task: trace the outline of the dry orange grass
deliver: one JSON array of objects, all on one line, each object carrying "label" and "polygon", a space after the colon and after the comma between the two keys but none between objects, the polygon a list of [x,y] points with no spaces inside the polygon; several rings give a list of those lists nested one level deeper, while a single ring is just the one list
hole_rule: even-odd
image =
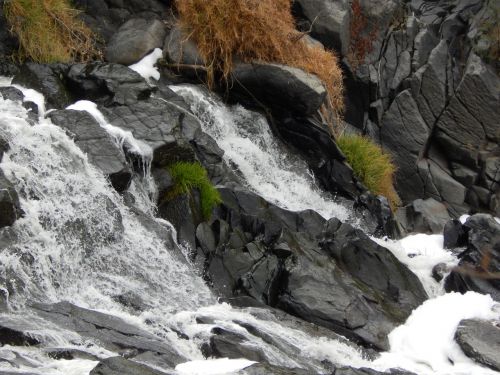
[{"label": "dry orange grass", "polygon": [[342,73],[338,65],[337,57],[333,52],[324,50],[321,46],[314,46],[307,43],[302,32],[297,31],[291,11],[291,0],[176,0],[181,25],[187,37],[195,41],[207,63],[208,83],[212,85],[218,73],[226,80],[230,77],[235,58],[247,62],[258,61],[280,63],[299,68],[317,76],[322,80],[327,91],[327,101],[322,112],[328,114],[328,118],[338,123],[343,111],[343,92]]},{"label": "dry orange grass", "polygon": [[18,57],[21,61],[28,58],[34,61],[43,63],[81,61],[88,61],[101,55],[95,46],[96,37],[92,32],[78,17],[78,11],[72,7],[69,0],[9,0],[4,3],[5,15],[11,30],[19,38],[20,46]]}]

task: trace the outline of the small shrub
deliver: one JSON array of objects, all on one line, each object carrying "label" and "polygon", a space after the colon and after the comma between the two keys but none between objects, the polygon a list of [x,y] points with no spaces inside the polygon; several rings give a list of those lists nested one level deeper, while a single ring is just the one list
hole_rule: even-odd
[{"label": "small shrub", "polygon": [[317,76],[322,80],[328,93],[327,106],[324,111],[339,119],[343,111],[343,88],[342,73],[336,56],[333,52],[324,50],[321,46],[312,46],[303,38],[305,34],[296,29],[291,10],[291,0],[177,0],[176,5],[180,18],[180,22],[185,34],[196,42],[207,63],[208,81],[210,87],[219,73],[227,83],[236,58],[245,62],[259,61],[284,64],[301,69]]},{"label": "small shrub", "polygon": [[95,46],[96,38],[92,32],[78,17],[78,11],[72,8],[68,0],[9,0],[4,2],[4,12],[12,33],[18,37],[20,46],[18,54],[20,60],[30,59],[36,62],[45,63],[79,61],[86,61],[100,55]]},{"label": "small shrub", "polygon": [[197,163],[183,162],[177,162],[169,167],[168,169],[175,182],[174,188],[169,192],[168,197],[169,199],[181,194],[185,194],[190,192],[194,188],[198,189],[200,193],[201,207],[203,217],[208,220],[210,218],[213,208],[222,202],[219,192],[215,188],[211,183],[209,179],[206,171],[201,164]]},{"label": "small shrub", "polygon": [[385,196],[389,201],[390,205],[394,209],[401,203],[393,184],[393,177],[396,169],[389,154],[383,151],[381,147],[376,144],[371,140],[365,137],[357,135],[343,135],[338,138],[337,143],[339,147],[345,155],[356,176],[372,193]]}]

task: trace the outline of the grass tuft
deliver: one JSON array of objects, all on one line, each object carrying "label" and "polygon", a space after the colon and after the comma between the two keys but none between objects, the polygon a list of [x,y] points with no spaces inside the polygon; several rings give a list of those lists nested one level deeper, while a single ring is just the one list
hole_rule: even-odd
[{"label": "grass tuft", "polygon": [[22,61],[26,59],[42,63],[64,62],[79,61],[84,62],[101,55],[95,46],[96,37],[92,32],[78,17],[79,11],[73,8],[68,0],[10,0],[4,2],[4,12],[12,33],[18,37],[20,46],[17,57]]},{"label": "grass tuft", "polygon": [[278,63],[298,68],[319,77],[327,90],[327,102],[322,109],[330,123],[338,123],[344,109],[342,73],[336,55],[331,51],[327,51],[320,46],[307,43],[305,35],[296,29],[291,10],[291,0],[177,0],[176,5],[180,18],[180,24],[185,34],[196,42],[201,53],[206,60],[209,87],[213,84],[218,74],[228,83],[234,61],[239,60],[246,62],[256,61]]},{"label": "grass tuft", "polygon": [[386,196],[393,210],[402,203],[394,187],[393,180],[396,169],[389,154],[384,152],[382,148],[367,137],[356,135],[343,135],[337,138],[337,144],[347,158],[347,161],[352,168],[356,177],[374,194]]},{"label": "grass tuft", "polygon": [[172,198],[178,195],[189,193],[194,188],[198,189],[200,193],[201,207],[203,217],[207,220],[210,218],[213,209],[222,202],[219,192],[215,188],[211,183],[209,179],[206,171],[201,164],[197,163],[183,162],[177,162],[169,167],[168,169],[175,182],[174,188],[169,192],[168,197]]}]

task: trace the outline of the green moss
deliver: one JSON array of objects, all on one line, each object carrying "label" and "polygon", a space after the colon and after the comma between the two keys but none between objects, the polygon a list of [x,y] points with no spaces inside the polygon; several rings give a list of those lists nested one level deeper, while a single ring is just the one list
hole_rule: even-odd
[{"label": "green moss", "polygon": [[206,171],[201,164],[197,163],[183,162],[178,162],[167,168],[175,181],[175,185],[168,195],[169,200],[170,199],[180,194],[184,194],[189,193],[193,188],[198,189],[200,193],[201,207],[202,213],[205,219],[209,219],[213,209],[222,202],[219,192],[215,188],[211,183],[209,179]]},{"label": "green moss", "polygon": [[393,181],[393,177],[396,169],[389,154],[383,151],[381,147],[368,138],[357,135],[343,135],[338,138],[337,143],[339,147],[345,155],[349,164],[352,168],[356,177],[373,193],[387,197],[393,209],[400,204],[400,200],[394,188]]}]

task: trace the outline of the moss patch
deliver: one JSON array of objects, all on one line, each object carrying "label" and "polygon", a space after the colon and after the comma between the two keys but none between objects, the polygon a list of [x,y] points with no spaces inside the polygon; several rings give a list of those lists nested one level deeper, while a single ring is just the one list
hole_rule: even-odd
[{"label": "moss patch", "polygon": [[17,57],[21,60],[30,59],[36,62],[45,63],[60,62],[85,61],[100,56],[95,46],[96,37],[92,32],[78,17],[78,11],[71,6],[69,0],[10,0],[4,2],[4,12],[12,33],[18,36],[20,47]]},{"label": "moss patch", "polygon": [[222,202],[220,195],[216,188],[211,184],[206,171],[201,164],[197,163],[183,162],[178,162],[167,168],[175,182],[175,186],[167,195],[167,199],[171,199],[177,195],[189,193],[194,188],[200,190],[201,210],[203,216],[207,221],[210,217],[213,209]]},{"label": "moss patch", "polygon": [[381,147],[368,138],[357,135],[342,135],[336,140],[339,147],[345,155],[349,164],[352,168],[356,177],[373,193],[387,197],[392,208],[395,209],[401,202],[394,188],[393,179],[396,169],[389,154],[383,151]]}]

